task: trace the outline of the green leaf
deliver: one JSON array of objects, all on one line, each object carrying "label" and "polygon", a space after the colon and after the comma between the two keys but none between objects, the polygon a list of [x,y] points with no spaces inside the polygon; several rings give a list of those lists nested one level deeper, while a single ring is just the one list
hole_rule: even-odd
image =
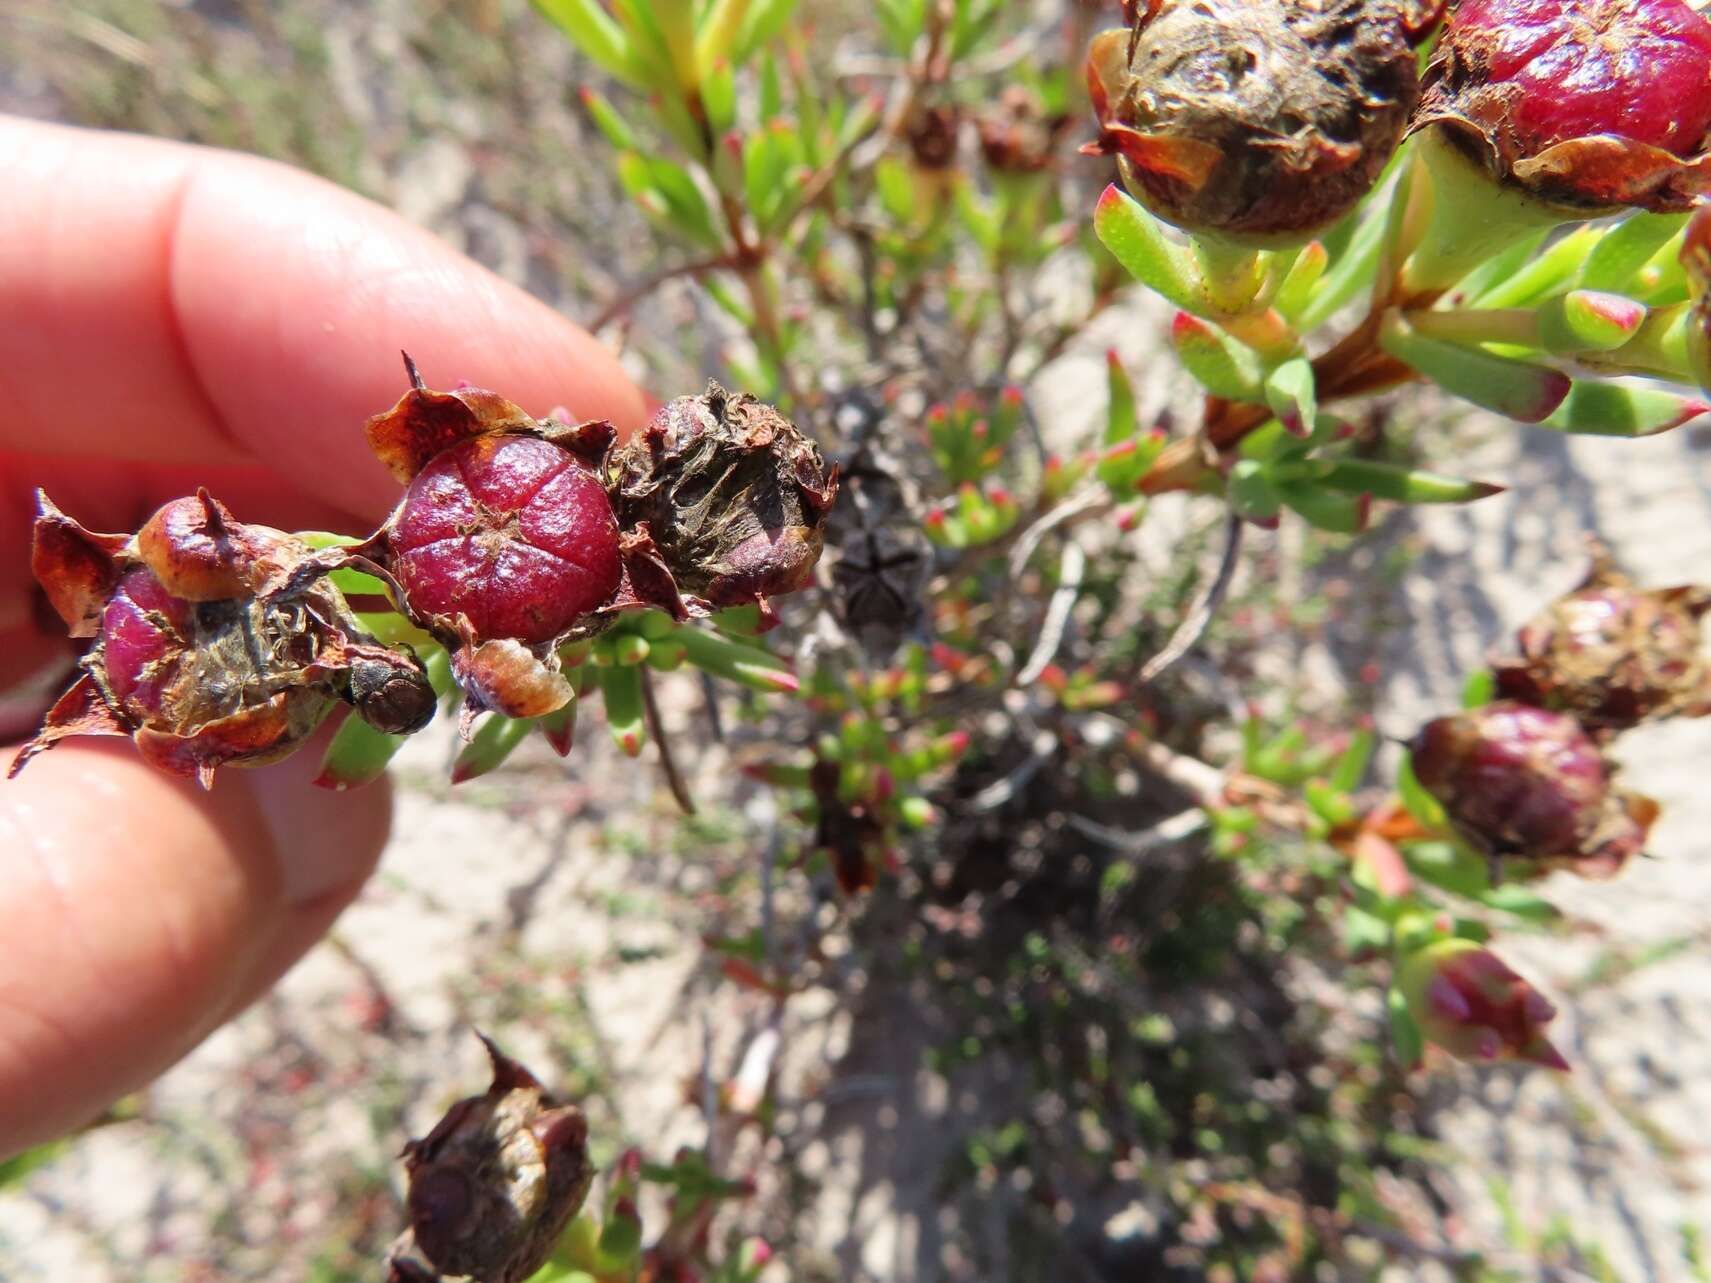
[{"label": "green leaf", "polygon": [[1356,459],[1338,459],[1326,463],[1317,474],[1325,486],[1348,493],[1369,494],[1381,498],[1409,504],[1470,502],[1504,492],[1504,487],[1494,484],[1461,479],[1376,461]]},{"label": "green leaf", "polygon": [[488,773],[500,766],[506,759],[537,727],[539,719],[514,719],[497,714],[489,714],[463,747],[453,765],[450,781],[455,785]]},{"label": "green leaf", "polygon": [[1612,351],[1624,345],[1635,335],[1647,317],[1647,309],[1641,304],[1616,294],[1587,290],[1572,290],[1541,305],[1537,314],[1538,334],[1547,351],[1562,355]]},{"label": "green leaf", "polygon": [[1548,233],[1549,228],[1542,228],[1512,244],[1487,260],[1456,283],[1449,296],[1451,307],[1466,307],[1496,285],[1512,276],[1530,262]]},{"label": "green leaf", "polygon": [[0,1192],[4,1192],[7,1187],[21,1182],[33,1172],[51,1162],[68,1147],[69,1141],[61,1139],[42,1144],[0,1161]]},{"label": "green leaf", "polygon": [[1567,375],[1548,367],[1497,356],[1480,348],[1426,338],[1415,332],[1397,313],[1388,315],[1379,332],[1381,347],[1451,393],[1477,405],[1521,422],[1537,423],[1548,418],[1568,397],[1573,382]]},{"label": "green leaf", "polygon": [[1133,439],[1138,431],[1138,417],[1132,383],[1116,350],[1112,349],[1107,352],[1108,386],[1108,406],[1107,421],[1103,442],[1109,446]]},{"label": "green leaf", "polygon": [[1429,830],[1444,832],[1449,828],[1448,817],[1441,803],[1420,784],[1413,770],[1408,752],[1404,752],[1399,761],[1396,780],[1396,787],[1405,807],[1412,816]]},{"label": "green leaf", "polygon": [[1424,1038],[1418,1024],[1409,1009],[1406,996],[1399,987],[1392,985],[1386,993],[1386,1007],[1393,1046],[1400,1064],[1411,1068],[1421,1062],[1424,1052]]},{"label": "green leaf", "polygon": [[1233,510],[1244,519],[1262,525],[1272,525],[1276,523],[1282,504],[1282,499],[1270,481],[1263,462],[1242,458],[1231,467],[1227,483],[1227,496]]},{"label": "green leaf", "polygon": [[1349,744],[1337,759],[1328,782],[1330,787],[1344,794],[1353,792],[1360,784],[1370,763],[1376,744],[1376,737],[1373,731],[1363,728],[1355,733]]},{"label": "green leaf", "polygon": [[754,0],[732,51],[732,60],[735,65],[743,65],[759,49],[777,37],[791,18],[798,0]]},{"label": "green leaf", "polygon": [[1101,242],[1135,279],[1150,287],[1179,307],[1195,313],[1209,311],[1205,290],[1191,251],[1171,241],[1157,220],[1117,186],[1111,184],[1099,200],[1094,217],[1095,230]]},{"label": "green leaf", "polygon": [[735,49],[750,15],[751,0],[713,0],[712,7],[701,21],[696,42],[696,62],[703,80],[717,67],[722,65],[729,69]]},{"label": "green leaf", "polygon": [[1711,409],[1705,402],[1645,385],[1583,379],[1575,380],[1567,396],[1556,410],[1541,421],[1541,426],[1576,434],[1628,437],[1644,437],[1671,430]]},{"label": "green leaf", "polygon": [[637,86],[645,86],[647,78],[624,31],[606,12],[597,0],[534,0],[536,8],[563,30],[600,67],[624,82]]},{"label": "green leaf", "polygon": [[700,90],[710,132],[718,139],[733,129],[736,122],[737,102],[736,80],[732,67],[727,63],[720,63],[711,67],[703,74]]},{"label": "green leaf", "polygon": [[1541,252],[1521,269],[1498,281],[1477,300],[1476,306],[1482,309],[1510,308],[1529,305],[1563,290],[1574,280],[1587,256],[1604,233],[1602,228],[1584,226],[1564,236]]},{"label": "green leaf", "polygon": [[1386,212],[1390,200],[1394,197],[1396,180],[1392,180],[1367,200],[1368,210],[1360,219],[1345,251],[1337,257],[1310,293],[1308,301],[1297,316],[1291,318],[1301,332],[1311,331],[1321,325],[1362,291],[1370,288],[1380,256],[1388,223]]},{"label": "green leaf", "polygon": [[590,87],[583,87],[580,95],[583,105],[610,144],[620,152],[642,150],[643,144],[630,126],[605,97]]},{"label": "green leaf", "polygon": [[339,791],[359,787],[382,777],[392,759],[407,741],[407,736],[385,734],[373,728],[353,711],[346,716],[323,755],[320,772],[315,781],[317,785]]},{"label": "green leaf", "polygon": [[1271,305],[1288,320],[1295,321],[1308,304],[1331,259],[1326,247],[1321,241],[1315,240],[1302,247],[1277,290]]},{"label": "green leaf", "polygon": [[1462,708],[1467,709],[1476,709],[1493,701],[1496,696],[1496,675],[1489,669],[1479,669],[1470,674],[1464,683],[1462,693]]},{"label": "green leaf", "polygon": [[1317,528],[1335,533],[1352,534],[1364,531],[1370,523],[1371,509],[1371,495],[1350,496],[1326,490],[1311,482],[1295,481],[1274,481],[1274,486],[1282,502]]},{"label": "green leaf", "polygon": [[1212,394],[1231,400],[1251,401],[1260,398],[1264,374],[1263,365],[1258,353],[1233,338],[1220,327],[1185,311],[1179,311],[1171,324],[1171,340],[1179,360],[1192,376]]},{"label": "green leaf", "polygon": [[1308,437],[1314,435],[1317,425],[1317,405],[1315,380],[1311,364],[1305,356],[1297,356],[1283,362],[1267,375],[1264,388],[1266,401],[1286,430],[1297,436]]},{"label": "green leaf", "polygon": [[1527,886],[1517,883],[1505,883],[1481,893],[1477,898],[1488,907],[1533,922],[1551,922],[1561,917],[1560,911]]},{"label": "green leaf", "polygon": [[1582,267],[1578,283],[1584,289],[1621,292],[1648,261],[1685,223],[1688,214],[1661,214],[1637,210],[1604,235],[1587,256]]},{"label": "green leaf", "polygon": [[690,625],[682,625],[670,636],[684,646],[689,662],[715,675],[725,677],[769,693],[795,693],[800,687],[798,679],[779,658],[763,648],[743,644]]},{"label": "green leaf", "polygon": [[1404,858],[1410,871],[1421,880],[1456,895],[1472,898],[1482,895],[1490,887],[1487,861],[1464,844],[1453,841],[1410,842],[1403,847]]},{"label": "green leaf", "polygon": [[595,669],[601,688],[608,728],[615,743],[627,756],[638,757],[646,740],[645,710],[641,686],[642,677],[639,669],[633,666],[614,666]]}]

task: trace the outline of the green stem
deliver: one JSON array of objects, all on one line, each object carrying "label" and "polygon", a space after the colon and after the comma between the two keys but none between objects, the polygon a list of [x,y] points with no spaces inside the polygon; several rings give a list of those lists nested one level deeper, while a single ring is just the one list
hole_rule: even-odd
[{"label": "green stem", "polygon": [[1420,163],[1414,178],[1430,181],[1430,220],[1419,243],[1403,266],[1399,277],[1403,298],[1434,294],[1448,288],[1495,253],[1543,227],[1574,220],[1574,215],[1502,188],[1444,137],[1442,126],[1425,131],[1415,142]]},{"label": "green stem", "polygon": [[1212,234],[1198,233],[1190,239],[1201,271],[1205,294],[1211,303],[1220,313],[1233,317],[1250,311],[1266,282],[1267,274],[1259,251]]},{"label": "green stem", "polygon": [[1540,346],[1538,314],[1530,309],[1509,309],[1447,310],[1409,310],[1404,313],[1407,324],[1419,335],[1459,343],[1499,343],[1527,347]]}]

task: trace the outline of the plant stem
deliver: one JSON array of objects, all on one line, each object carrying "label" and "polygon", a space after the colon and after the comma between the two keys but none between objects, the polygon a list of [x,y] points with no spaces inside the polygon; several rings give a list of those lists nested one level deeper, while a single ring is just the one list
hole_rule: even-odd
[{"label": "plant stem", "polygon": [[638,666],[644,713],[650,734],[657,748],[662,769],[673,797],[684,814],[693,815],[697,813],[696,807],[675,762],[656,701],[650,669],[644,664]]},{"label": "plant stem", "polygon": [[1523,346],[1538,346],[1540,342],[1537,312],[1521,308],[1445,310],[1408,310],[1402,315],[1417,334],[1459,343],[1502,343]]}]

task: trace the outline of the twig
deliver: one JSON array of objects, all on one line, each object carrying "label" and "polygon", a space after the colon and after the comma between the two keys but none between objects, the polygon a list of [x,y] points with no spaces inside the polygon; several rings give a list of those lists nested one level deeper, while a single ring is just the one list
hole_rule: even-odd
[{"label": "twig", "polygon": [[1127,855],[1140,856],[1194,835],[1209,824],[1208,812],[1199,807],[1192,807],[1176,813],[1138,832],[1130,833],[1073,813],[1068,816],[1070,826],[1100,844]]},{"label": "twig", "polygon": [[1215,575],[1203,588],[1164,647],[1143,665],[1136,684],[1144,686],[1155,680],[1180,659],[1197,643],[1211,622],[1228,591],[1242,545],[1244,521],[1232,511],[1227,518],[1225,546]]},{"label": "twig", "polygon": [[1129,725],[1107,713],[1087,712],[1075,721],[1077,732],[1092,745],[1122,743],[1125,751],[1150,770],[1187,793],[1202,807],[1214,808],[1223,805],[1229,780],[1224,771],[1199,759],[1177,751],[1156,740],[1142,738]]},{"label": "twig", "polygon": [[696,814],[696,808],[673,757],[656,701],[650,672],[645,665],[639,665],[638,671],[648,729],[657,747],[660,763],[670,789],[681,810],[686,814]]},{"label": "twig", "polygon": [[1070,542],[1065,545],[1060,569],[1059,586],[1050,600],[1035,649],[1022,669],[1017,673],[1014,684],[1020,687],[1029,686],[1038,679],[1054,658],[1062,642],[1081,587],[1086,565],[1086,554],[1078,543]]},{"label": "twig", "polygon": [[[1012,578],[1019,577],[1046,534],[1059,526],[1076,521],[1104,510],[1110,505],[1109,498],[1101,489],[1091,488],[1072,496],[1047,512],[1020,533],[1016,539],[1010,555],[1009,567]],[[981,551],[989,555],[991,550],[987,548]]]},{"label": "twig", "polygon": [[1059,738],[1048,731],[1041,730],[1035,737],[1028,757],[1005,776],[983,788],[970,799],[968,810],[975,812],[992,811],[1010,801],[1038,770],[1054,757],[1060,746]]},{"label": "twig", "polygon": [[731,254],[720,254],[658,270],[627,288],[609,303],[588,326],[590,331],[596,333],[629,313],[639,302],[664,284],[683,276],[696,276],[709,271],[737,266]]}]

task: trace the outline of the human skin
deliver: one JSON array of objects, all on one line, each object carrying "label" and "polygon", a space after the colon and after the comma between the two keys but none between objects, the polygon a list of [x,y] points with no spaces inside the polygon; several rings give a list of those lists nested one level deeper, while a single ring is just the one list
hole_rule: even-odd
[{"label": "human skin", "polygon": [[[272,162],[189,146],[0,117],[0,167],[7,189],[0,256],[0,692],[70,665],[71,647],[32,593],[28,547],[36,486],[91,529],[131,531],[160,503],[205,485],[242,519],[287,528],[373,529],[400,491],[366,449],[361,425],[405,390],[400,348],[442,387],[462,378],[497,390],[538,415],[556,406],[630,430],[645,419],[645,401],[606,349],[567,320],[390,212],[320,180]],[[269,987],[324,933],[372,871],[388,832],[392,798],[384,783],[345,795],[315,789],[316,744],[276,767],[223,771],[211,793],[147,769],[123,740],[73,740],[43,755],[0,792],[0,1158],[75,1127],[164,1070]],[[0,698],[0,743],[27,735],[40,702]]]}]

